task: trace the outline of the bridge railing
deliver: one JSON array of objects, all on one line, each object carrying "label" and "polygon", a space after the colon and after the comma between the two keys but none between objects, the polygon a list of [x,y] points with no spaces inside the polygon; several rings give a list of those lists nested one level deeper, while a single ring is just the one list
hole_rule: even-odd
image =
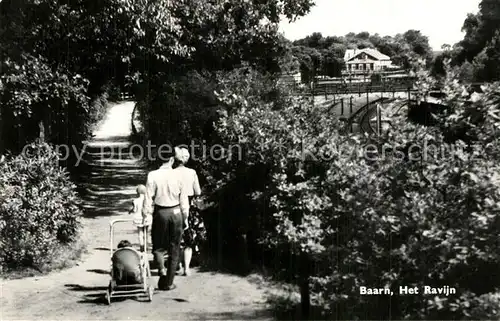
[{"label": "bridge railing", "polygon": [[366,93],[374,93],[378,92],[385,93],[392,93],[406,91],[410,90],[413,91],[413,81],[398,80],[398,81],[385,82],[381,83],[372,83],[371,81],[346,83],[330,82],[325,82],[315,83],[308,86],[303,85],[299,85],[295,83],[288,83],[288,85],[292,90],[293,93],[297,95],[318,96],[325,95],[323,96],[335,95],[356,94],[360,95]]},{"label": "bridge railing", "polygon": [[[380,133],[382,124],[385,122],[380,119],[380,115],[376,115],[379,123],[375,126],[366,123],[370,121],[371,117],[369,114],[374,114],[374,108],[379,108],[383,109],[385,104],[390,104],[394,102],[396,97],[390,94],[385,95],[384,92],[378,91],[379,95],[372,96],[369,92],[365,92],[366,101],[364,97],[360,98],[356,95],[351,95],[350,97],[333,95],[333,98],[327,101],[325,113],[329,115],[335,115],[340,121],[344,123],[344,132],[348,133],[352,133],[359,130],[365,130],[370,127],[370,133]],[[399,91],[404,92],[403,97],[398,97],[408,102],[408,105],[412,104],[415,100],[414,94],[416,90],[409,88]],[[335,108],[336,112],[333,111]]]},{"label": "bridge railing", "polygon": [[392,83],[376,84],[369,82],[360,82],[356,83],[319,83],[314,85],[312,89],[313,92],[318,95],[327,94],[351,94],[355,93],[378,92],[386,92],[405,91],[413,88],[413,82],[396,82]]}]

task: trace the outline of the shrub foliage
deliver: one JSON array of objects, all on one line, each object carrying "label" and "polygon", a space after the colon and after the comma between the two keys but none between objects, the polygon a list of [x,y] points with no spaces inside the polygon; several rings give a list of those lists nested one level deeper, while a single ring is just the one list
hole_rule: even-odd
[{"label": "shrub foliage", "polygon": [[74,241],[78,234],[81,211],[79,207],[79,199],[66,171],[58,165],[58,155],[50,145],[43,143],[32,143],[26,147],[24,153],[14,157],[9,157],[0,163],[0,234],[2,241],[0,251],[0,263],[2,267],[11,268],[28,267],[41,268],[50,257],[46,255],[52,252],[56,246]]},{"label": "shrub foliage", "polygon": [[[498,245],[500,200],[498,155],[499,93],[495,85],[484,87],[482,94],[471,94],[455,80],[451,71],[444,82],[446,111],[436,116],[436,125],[431,127],[414,124],[404,117],[393,120],[391,129],[377,137],[342,134],[339,123],[327,114],[325,107],[315,106],[307,99],[299,99],[286,95],[286,90],[272,85],[273,79],[244,68],[219,75],[217,81],[218,115],[208,144],[216,142],[226,147],[217,159],[209,158],[198,164],[207,180],[206,185],[218,215],[217,232],[251,234],[272,251],[266,264],[285,271],[290,280],[298,282],[304,259],[309,266],[308,279],[312,301],[332,317],[343,319],[361,318],[384,319],[493,318],[498,317],[498,269],[500,258],[496,250]],[[457,294],[398,296],[400,286],[418,287],[422,292],[425,285],[435,287],[456,287]],[[395,296],[360,296],[359,286],[391,288]],[[434,82],[427,73],[419,72],[422,99]],[[229,242],[229,236],[218,236]]]}]

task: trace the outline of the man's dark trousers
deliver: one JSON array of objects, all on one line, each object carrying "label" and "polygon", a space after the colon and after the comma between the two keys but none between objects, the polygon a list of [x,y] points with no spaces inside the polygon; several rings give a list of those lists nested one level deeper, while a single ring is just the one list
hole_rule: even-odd
[{"label": "man's dark trousers", "polygon": [[[166,208],[166,207],[155,206],[153,215],[152,230],[153,252],[155,260],[158,265],[159,273],[164,267],[164,256],[167,251],[168,253],[166,280],[161,274],[160,276],[159,288],[172,286],[177,266],[179,260],[180,250],[180,246],[183,230],[183,218],[179,206]],[[163,285],[162,278],[166,282]]]}]

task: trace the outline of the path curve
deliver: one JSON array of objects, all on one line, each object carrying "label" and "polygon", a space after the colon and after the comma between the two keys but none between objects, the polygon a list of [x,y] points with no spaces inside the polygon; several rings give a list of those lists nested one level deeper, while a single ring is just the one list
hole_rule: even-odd
[{"label": "path curve", "polygon": [[[103,299],[103,294],[108,284],[110,263],[108,237],[109,219],[127,217],[128,204],[134,194],[134,186],[144,181],[146,175],[143,162],[129,155],[131,143],[129,139],[131,128],[130,119],[135,103],[127,102],[110,106],[106,117],[94,133],[95,137],[87,144],[84,160],[89,163],[91,169],[86,180],[79,186],[87,190],[84,199],[85,210],[84,225],[84,235],[89,245],[90,250],[79,265],[69,269],[40,277],[34,277],[16,280],[2,280],[0,303],[1,310],[0,319],[5,320],[19,319],[28,320],[40,319],[51,320],[59,319],[74,320],[108,319],[123,320],[127,319],[190,320],[208,319],[213,320],[272,320],[264,304],[264,290],[245,278],[219,273],[194,271],[190,277],[177,276],[175,282],[179,287],[171,292],[156,292],[151,303],[133,299],[114,302],[109,307]],[[136,240],[132,228],[124,228],[119,231],[122,238]],[[157,278],[153,273],[152,283],[157,285]],[[118,158],[115,152],[122,149],[122,155]],[[112,147],[116,148],[114,153],[110,153]]]}]

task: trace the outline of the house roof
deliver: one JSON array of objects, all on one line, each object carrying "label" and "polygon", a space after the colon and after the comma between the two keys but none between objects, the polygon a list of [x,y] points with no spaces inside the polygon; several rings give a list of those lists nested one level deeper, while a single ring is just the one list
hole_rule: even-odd
[{"label": "house roof", "polygon": [[353,57],[357,50],[358,49],[348,49],[345,51],[344,60],[346,61]]},{"label": "house roof", "polygon": [[[363,63],[367,63],[367,60],[357,59],[354,59],[347,61],[346,64],[350,64]],[[373,63],[373,60],[372,61]]]},{"label": "house roof", "polygon": [[362,49],[347,49],[344,56],[344,60],[347,61],[354,58],[362,53],[364,53],[378,60],[390,60],[390,57],[379,52],[378,50],[370,48],[366,48]]}]

